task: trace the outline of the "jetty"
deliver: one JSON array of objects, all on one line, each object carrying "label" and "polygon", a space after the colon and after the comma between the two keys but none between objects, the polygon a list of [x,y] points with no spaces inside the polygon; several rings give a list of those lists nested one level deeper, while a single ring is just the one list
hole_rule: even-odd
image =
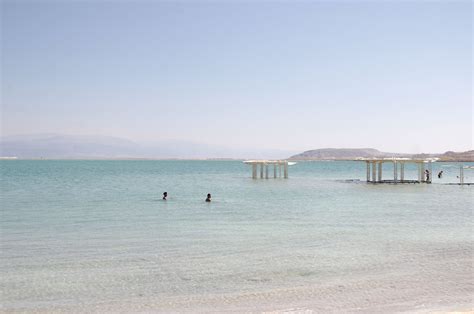
[{"label": "jetty", "polygon": [[[409,183],[426,183],[430,184],[432,181],[432,163],[438,159],[436,158],[417,159],[407,158],[358,158],[357,161],[363,161],[366,163],[367,171],[367,182],[375,184],[388,183],[388,184]],[[417,179],[405,179],[405,164],[415,164],[418,170],[418,175]],[[391,163],[393,166],[393,179],[383,179],[383,163]]]},{"label": "jetty", "polygon": [[257,171],[260,166],[260,178],[263,179],[263,178],[268,179],[269,177],[269,166],[273,165],[273,178],[282,178],[282,167],[283,169],[283,178],[288,179],[288,167],[297,163],[293,162],[290,162],[286,160],[245,160],[244,163],[252,166],[252,179],[258,179]]}]

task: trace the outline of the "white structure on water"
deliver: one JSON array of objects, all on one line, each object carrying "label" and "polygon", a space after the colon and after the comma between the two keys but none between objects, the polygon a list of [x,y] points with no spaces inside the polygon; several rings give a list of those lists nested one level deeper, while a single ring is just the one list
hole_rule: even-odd
[{"label": "white structure on water", "polygon": [[[269,177],[269,166],[273,164],[273,177],[275,178],[279,177],[280,179],[282,176],[282,167],[283,169],[283,178],[288,179],[288,166],[296,164],[295,162],[289,162],[286,160],[248,160],[243,162],[252,166],[252,178],[256,180],[258,176],[257,174],[258,166],[260,166],[260,178],[263,179],[263,178],[268,179]],[[277,170],[278,167],[278,172]]]},{"label": "white structure on water", "polygon": [[464,174],[464,170],[474,170],[474,166],[467,166],[461,165],[460,168],[460,173],[459,175],[460,183],[458,184],[463,185],[469,185],[474,184],[470,182],[466,182],[464,181],[465,177]]},{"label": "white structure on water", "polygon": [[[403,158],[361,158],[356,160],[366,161],[367,171],[367,182],[372,183],[432,183],[432,162],[436,162],[436,158],[419,159]],[[409,163],[416,164],[418,171],[418,176],[417,180],[409,179],[405,179],[405,165]],[[393,179],[385,180],[382,179],[382,163],[393,163]]]}]

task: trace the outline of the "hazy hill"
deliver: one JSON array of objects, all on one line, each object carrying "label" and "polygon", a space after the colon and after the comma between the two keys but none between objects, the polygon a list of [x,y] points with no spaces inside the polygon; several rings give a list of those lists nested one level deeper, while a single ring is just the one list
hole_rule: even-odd
[{"label": "hazy hill", "polygon": [[375,157],[385,157],[389,156],[402,157],[406,156],[406,154],[391,153],[385,153],[373,148],[349,148],[326,148],[320,149],[310,150],[290,157],[290,159],[299,160],[341,160],[354,159],[360,157],[368,158]]},{"label": "hazy hill", "polygon": [[463,152],[455,152],[449,151],[442,154],[417,154],[395,153],[384,152],[371,148],[350,149],[342,148],[325,148],[321,149],[310,150],[290,157],[293,160],[352,160],[359,157],[368,158],[372,158],[376,157],[380,158],[393,157],[430,158],[428,157],[438,158],[442,161],[474,161],[474,150]]},{"label": "hazy hill", "polygon": [[170,158],[195,159],[202,158],[284,158],[295,152],[286,150],[256,149],[239,149],[196,143],[188,141],[182,141],[172,140],[147,143],[139,143],[120,138],[103,136],[83,136],[48,134],[35,135],[10,136],[0,138],[0,157],[35,158],[72,159],[87,158],[159,158],[163,159]]},{"label": "hazy hill", "polygon": [[1,156],[13,156],[23,158],[46,158],[91,157],[123,157],[129,155],[135,151],[141,149],[139,145],[130,141],[118,138],[98,136],[99,137],[85,136],[69,136],[50,134],[43,135],[2,137],[1,142]]},{"label": "hazy hill", "polygon": [[450,151],[446,152],[445,153],[438,156],[442,161],[465,161],[474,162],[474,150],[469,150],[471,151],[461,152],[454,152]]}]

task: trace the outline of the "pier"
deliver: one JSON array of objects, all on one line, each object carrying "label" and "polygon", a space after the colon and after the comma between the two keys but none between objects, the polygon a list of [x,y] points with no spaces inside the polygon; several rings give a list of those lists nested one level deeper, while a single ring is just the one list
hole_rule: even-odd
[{"label": "pier", "polygon": [[243,162],[252,166],[252,178],[257,180],[258,176],[258,167],[260,170],[260,178],[263,179],[263,178],[268,179],[269,177],[269,169],[270,165],[273,165],[273,178],[282,178],[282,167],[283,169],[283,178],[288,179],[288,167],[297,163],[293,162],[289,162],[286,160],[248,160]]},{"label": "pier", "polygon": [[[375,184],[384,183],[394,184],[403,183],[426,183],[430,184],[432,181],[432,163],[437,160],[433,158],[423,159],[397,158],[362,158],[357,160],[366,162],[367,170],[367,182]],[[418,170],[418,179],[405,179],[405,165],[410,163],[415,164]],[[383,163],[393,163],[393,179],[383,179]],[[426,174],[426,170],[428,170],[428,177]]]}]

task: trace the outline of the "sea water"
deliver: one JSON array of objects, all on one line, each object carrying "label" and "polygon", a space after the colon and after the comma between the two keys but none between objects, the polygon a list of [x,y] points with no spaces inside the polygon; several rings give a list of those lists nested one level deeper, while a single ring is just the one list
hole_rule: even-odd
[{"label": "sea water", "polygon": [[[1,162],[1,237],[0,286],[2,311],[97,311],[122,312],[147,311],[170,312],[189,311],[233,312],[286,311],[420,311],[470,309],[473,305],[473,186],[445,185],[459,181],[459,163],[435,163],[433,184],[367,184],[365,162],[301,162],[289,167],[289,179],[274,178],[271,166],[269,179],[251,179],[251,168],[240,161],[91,161],[13,160]],[[386,164],[383,179],[393,178],[393,168]],[[416,169],[407,166],[405,177],[416,179]],[[474,170],[465,170],[465,181],[473,182]],[[212,203],[205,203],[206,193],[212,193]],[[163,191],[168,191],[168,201],[161,200]],[[436,175],[441,169],[444,173],[441,180]]]}]

